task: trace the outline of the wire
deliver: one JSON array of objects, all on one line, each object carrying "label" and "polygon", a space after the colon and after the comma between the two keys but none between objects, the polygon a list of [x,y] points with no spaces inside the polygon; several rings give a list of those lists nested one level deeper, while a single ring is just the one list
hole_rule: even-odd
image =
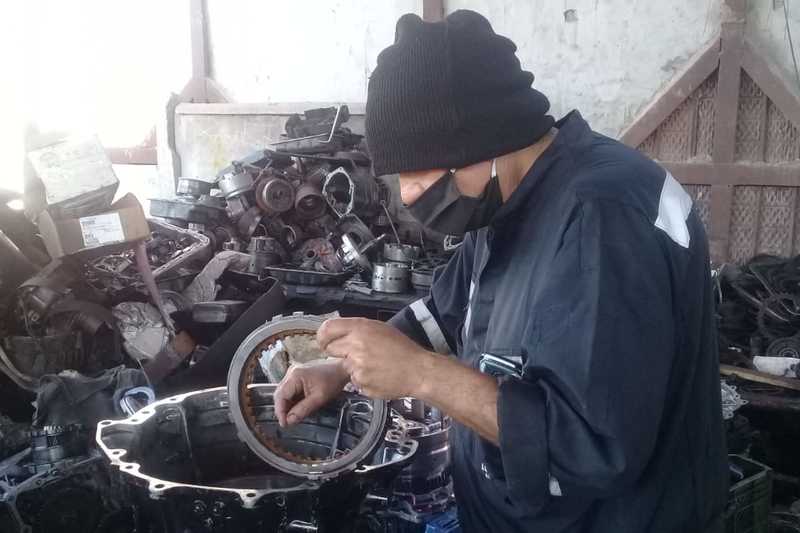
[{"label": "wire", "polygon": [[381,205],[383,209],[386,214],[388,220],[396,241],[399,245],[401,242],[399,236],[387,207],[386,202],[382,201]]},{"label": "wire", "polygon": [[798,69],[798,65],[795,53],[791,32],[789,23],[788,6],[788,0],[784,0],[783,5],[784,14],[785,18],[785,26],[790,50],[798,86],[800,89],[800,69]]}]

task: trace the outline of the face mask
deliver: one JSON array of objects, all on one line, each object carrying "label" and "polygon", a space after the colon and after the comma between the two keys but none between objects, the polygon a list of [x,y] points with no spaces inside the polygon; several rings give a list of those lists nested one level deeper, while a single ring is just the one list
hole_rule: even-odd
[{"label": "face mask", "polygon": [[480,197],[475,198],[462,195],[455,185],[452,171],[448,171],[419,197],[407,210],[422,224],[432,230],[449,235],[462,235],[467,232],[483,227],[488,226],[492,218],[502,204],[502,194],[497,177],[495,160],[493,160],[490,179]]}]

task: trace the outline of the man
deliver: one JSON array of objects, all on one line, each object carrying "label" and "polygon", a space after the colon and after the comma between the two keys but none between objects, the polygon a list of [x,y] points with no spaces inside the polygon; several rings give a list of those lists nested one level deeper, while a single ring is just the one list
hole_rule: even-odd
[{"label": "man", "polygon": [[422,224],[446,234],[465,233],[464,243],[435,281],[429,297],[398,314],[389,325],[363,319],[330,319],[318,331],[319,345],[335,359],[292,369],[275,394],[280,424],[294,424],[335,396],[348,381],[375,398],[417,397],[449,414],[456,421],[451,433],[454,485],[461,524],[465,532],[698,532],[715,530],[726,498],[727,467],[721,421],[719,378],[706,236],[690,199],[669,173],[636,151],[592,131],[576,110],[557,122],[547,115],[549,100],[531,87],[533,75],[520,69],[513,42],[494,33],[487,20],[473,11],[458,11],[435,25],[410,14],[398,20],[395,43],[381,53],[368,87],[367,136],[376,174],[399,173],[402,198]]}]

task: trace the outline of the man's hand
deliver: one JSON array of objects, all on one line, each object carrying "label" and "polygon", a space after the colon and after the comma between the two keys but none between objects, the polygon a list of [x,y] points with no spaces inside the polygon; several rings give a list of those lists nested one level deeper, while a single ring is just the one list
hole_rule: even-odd
[{"label": "man's hand", "polygon": [[317,339],[321,349],[331,356],[342,358],[342,366],[350,376],[350,381],[364,394],[372,398],[389,399],[405,396],[419,396],[426,377],[426,369],[437,355],[426,350],[394,328],[382,322],[360,318],[336,318],[327,320],[318,330]]},{"label": "man's hand", "polygon": [[366,395],[373,398],[390,399],[407,396],[415,397],[441,410],[495,444],[500,441],[497,420],[497,383],[495,379],[455,360],[426,350],[392,327],[381,322],[359,318],[338,318],[327,320],[317,331],[317,342],[328,355],[341,358],[342,368],[349,373],[350,381]]},{"label": "man's hand", "polygon": [[295,365],[291,367],[279,385],[274,394],[276,416],[281,427],[295,424],[316,411],[338,396],[349,380],[349,376],[339,360],[319,360],[300,365]]}]

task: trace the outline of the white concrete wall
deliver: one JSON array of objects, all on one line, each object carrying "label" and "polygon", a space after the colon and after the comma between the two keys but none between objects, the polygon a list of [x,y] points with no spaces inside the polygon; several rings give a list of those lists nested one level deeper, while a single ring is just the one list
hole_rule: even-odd
[{"label": "white concrete wall", "polygon": [[362,102],[366,100],[367,80],[375,64],[377,54],[394,39],[395,21],[403,14],[409,12],[422,13],[422,0],[208,0],[209,35],[213,75],[235,102]]},{"label": "white concrete wall", "polygon": [[[444,0],[447,13],[464,8],[479,11],[490,19],[496,31],[515,40],[522,65],[536,75],[535,85],[550,97],[553,115],[559,116],[577,107],[598,131],[616,136],[644,105],[691,60],[693,55],[719,32],[721,0]],[[380,50],[392,42],[396,19],[405,12],[422,13],[421,0],[301,0],[285,1],[209,0],[210,35],[214,76],[236,102],[365,101],[368,78]],[[800,55],[800,3],[789,0],[749,0],[747,34],[766,48],[791,79],[795,78],[786,38],[782,1],[788,2],[796,52]],[[578,20],[566,22],[565,10],[573,10]]]},{"label": "white concrete wall", "polygon": [[[448,12],[460,8],[478,10],[490,19],[496,32],[507,36],[517,43],[519,57],[524,68],[533,72],[536,77],[534,85],[551,99],[552,113],[558,117],[577,107],[597,131],[615,135],[634,117],[639,109],[707,42],[718,32],[720,17],[720,0],[671,0],[649,1],[621,0],[533,0],[525,2],[510,0],[447,0]],[[565,21],[565,12],[571,8],[578,19],[573,22]]]},{"label": "white concrete wall", "polygon": [[749,0],[745,33],[756,44],[768,52],[768,56],[772,58],[782,69],[787,80],[791,82],[797,82],[796,76],[791,56],[783,6],[785,1],[788,14],[788,23],[794,45],[796,58],[800,62],[800,3],[796,0]]}]

